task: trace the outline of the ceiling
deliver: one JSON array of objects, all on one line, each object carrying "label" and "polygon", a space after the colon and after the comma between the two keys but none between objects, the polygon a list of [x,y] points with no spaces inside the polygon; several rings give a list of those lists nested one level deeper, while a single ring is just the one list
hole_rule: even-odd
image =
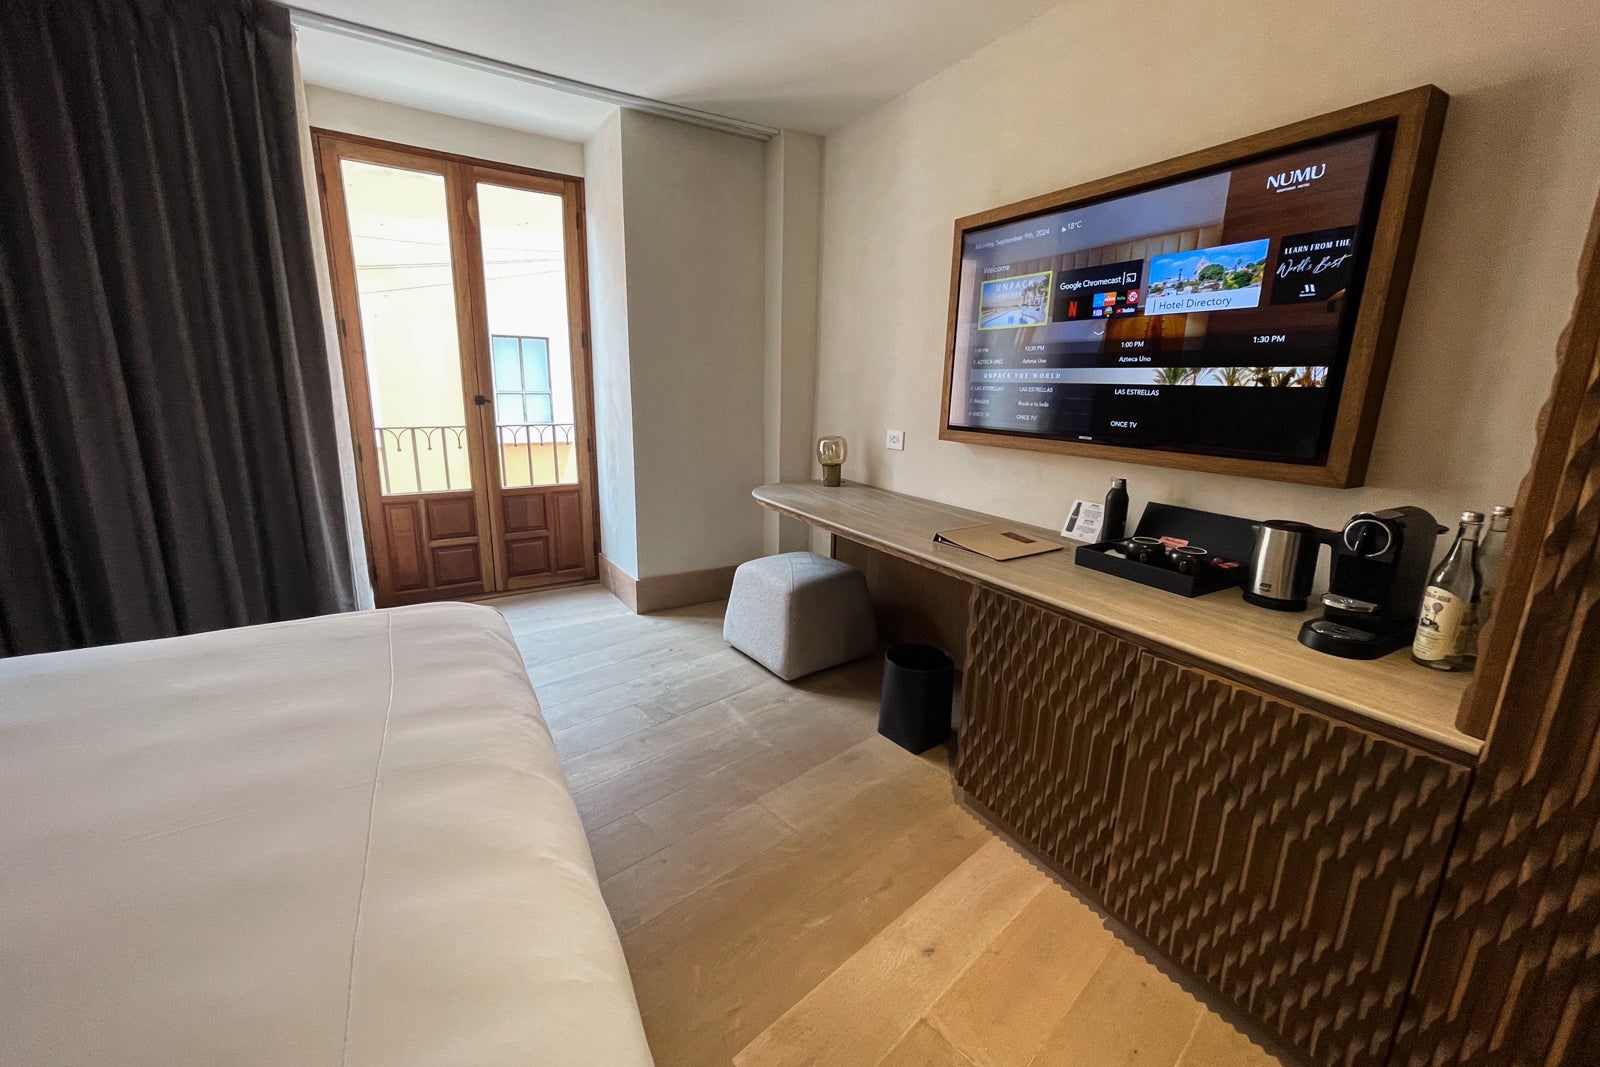
[{"label": "ceiling", "polygon": [[[1058,0],[481,0],[444,4],[434,0],[292,0],[298,7],[548,73],[773,127],[827,134],[1041,14]],[[445,62],[319,31],[301,31],[304,78],[311,83],[482,122],[582,140],[601,123],[609,107]]]},{"label": "ceiling", "polygon": [[308,83],[376,99],[507,128],[573,141],[586,141],[614,109],[612,105],[404,50],[303,26],[297,30],[297,45],[303,77]]}]

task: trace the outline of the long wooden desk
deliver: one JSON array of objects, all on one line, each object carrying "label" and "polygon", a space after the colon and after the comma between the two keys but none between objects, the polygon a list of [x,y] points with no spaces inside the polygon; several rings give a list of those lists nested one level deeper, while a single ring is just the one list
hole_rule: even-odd
[{"label": "long wooden desk", "polygon": [[954,630],[968,650],[953,775],[966,804],[1099,901],[1164,954],[1308,1058],[1331,1067],[1377,1067],[1385,1062],[1439,890],[1480,742],[1453,727],[1466,680],[1416,667],[1401,653],[1368,663],[1331,657],[1300,646],[1295,633],[1304,617],[1247,606],[1235,590],[1189,599],[1074,566],[1072,549],[1002,563],[931,540],[939,530],[992,521],[995,517],[866,486],[790,483],[762,486],[754,495],[762,505],[837,535],[866,568],[903,573],[911,600],[943,596],[965,610]]},{"label": "long wooden desk", "polygon": [[1073,543],[1041,528],[1012,523],[1033,535],[1068,546],[1063,551],[1001,563],[932,539],[936,532],[960,526],[1008,520],[875,487],[849,483],[835,489],[809,482],[763,485],[752,494],[761,505],[821,529],[953,576],[1044,604],[1269,690],[1283,693],[1343,719],[1470,765],[1482,742],[1455,729],[1455,716],[1467,683],[1466,676],[1425,670],[1400,652],[1372,662],[1341,659],[1308,649],[1295,639],[1301,623],[1317,612],[1294,614],[1261,609],[1245,603],[1236,589],[1188,599],[1074,565]]}]

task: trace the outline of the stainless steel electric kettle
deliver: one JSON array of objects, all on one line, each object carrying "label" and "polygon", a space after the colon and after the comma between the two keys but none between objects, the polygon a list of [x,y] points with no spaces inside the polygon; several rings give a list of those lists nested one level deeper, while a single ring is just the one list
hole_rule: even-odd
[{"label": "stainless steel electric kettle", "polygon": [[1316,570],[1319,547],[1331,543],[1335,533],[1306,523],[1289,520],[1273,519],[1254,525],[1254,546],[1244,584],[1244,599],[1251,604],[1276,610],[1296,612],[1306,610]]}]

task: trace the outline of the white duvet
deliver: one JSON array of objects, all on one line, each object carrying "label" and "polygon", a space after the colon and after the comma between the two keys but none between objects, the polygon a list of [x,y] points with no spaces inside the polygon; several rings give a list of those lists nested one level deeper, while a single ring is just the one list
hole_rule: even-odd
[{"label": "white duvet", "polygon": [[0,662],[0,1062],[9,1065],[540,1065],[625,1067],[651,1063],[627,970],[558,761],[505,621],[489,608],[446,604],[347,615]]}]

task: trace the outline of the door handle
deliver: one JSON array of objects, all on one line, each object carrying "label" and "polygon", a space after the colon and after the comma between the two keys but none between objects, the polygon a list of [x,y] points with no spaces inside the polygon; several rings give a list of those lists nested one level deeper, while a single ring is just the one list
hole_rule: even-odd
[{"label": "door handle", "polygon": [[474,397],[474,403],[479,406],[487,405],[490,402],[488,398],[481,394]]}]

